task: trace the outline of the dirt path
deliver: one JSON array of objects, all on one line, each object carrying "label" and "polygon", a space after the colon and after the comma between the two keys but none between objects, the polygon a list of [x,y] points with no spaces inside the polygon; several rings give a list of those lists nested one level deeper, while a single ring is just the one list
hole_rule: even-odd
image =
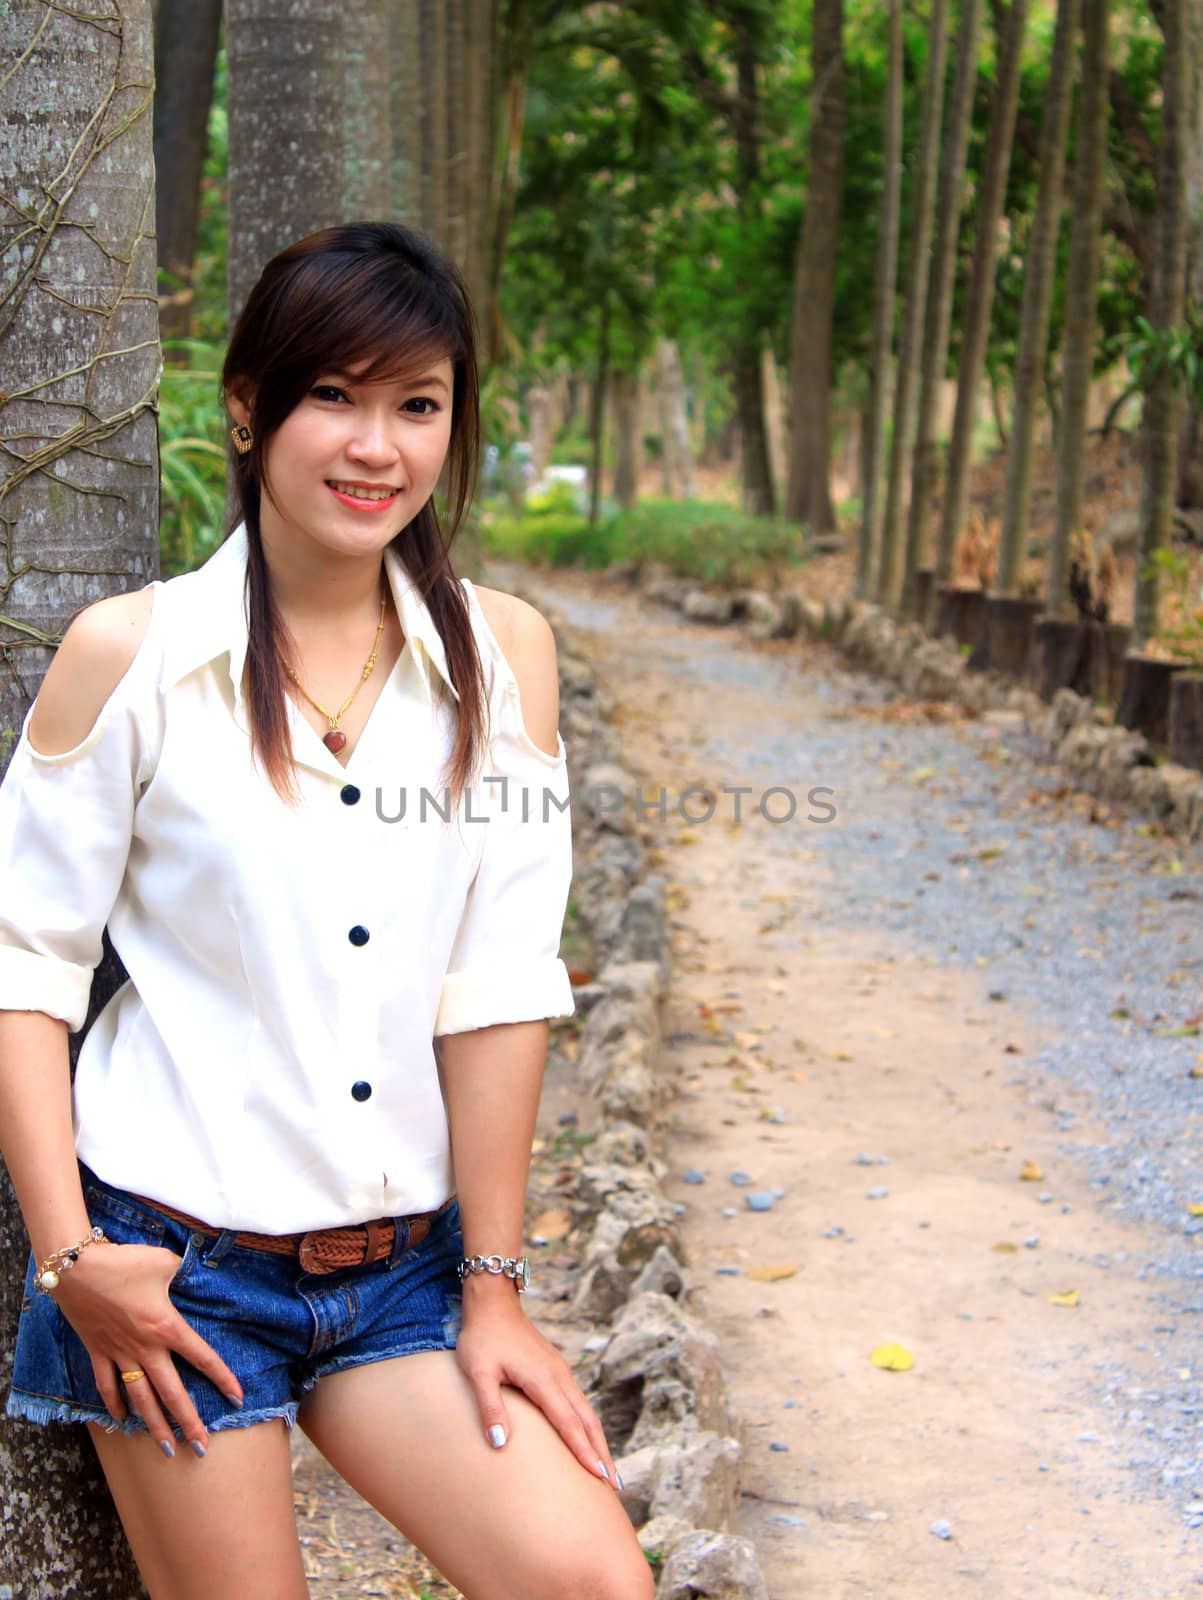
[{"label": "dirt path", "polygon": [[[1066,1049],[1072,1027],[999,989],[994,956],[966,954],[991,919],[992,865],[1006,844],[957,850],[970,823],[930,839],[932,807],[918,796],[938,767],[972,817],[971,845],[995,828],[988,778],[1007,761],[982,725],[892,724],[888,693],[843,672],[820,646],[747,644],[731,630],[707,631],[618,591],[559,574],[532,587],[576,627],[614,701],[628,761],[649,792],[667,791],[669,818],[648,817],[673,907],[677,983],[664,1020],[679,1087],[666,1154],[698,1290],[694,1303],[716,1332],[748,1437],[740,1530],[757,1543],[773,1600],[940,1597],[1184,1596],[1203,1585],[1198,1469],[1199,1329],[1176,1300],[1182,1277],[1161,1285],[1166,1247],[1158,1228],[1108,1207],[1083,1161],[1115,1137],[1087,1089],[1036,1064]],[[1080,798],[1053,791],[1024,835],[1071,864],[1090,830]],[[932,953],[932,927],[916,920],[926,880],[949,880],[939,931],[958,959]],[[1048,884],[1027,901],[1031,946],[1020,964],[1044,968],[1056,953],[1040,943]],[[688,784],[708,785],[719,801],[709,822],[682,821],[676,803]],[[1140,884],[1174,849],[1140,831],[1146,855],[1112,864]],[[757,800],[774,784],[796,795],[797,819],[774,824],[756,813]],[[1196,1109],[1165,1180],[1199,1178]],[[889,1340],[914,1352],[911,1371],[878,1371],[869,1352]],[[835,820],[806,823],[810,785],[834,789]],[[1147,1426],[1143,1409],[1173,1400],[1173,1422]],[[750,785],[738,825],[727,786]],[[762,1266],[796,1266],[774,1282],[749,1276]],[[1177,862],[1177,883],[1198,882],[1198,863]],[[771,1209],[750,1211],[747,1196],[769,1191]],[[1081,964],[1107,940],[1093,925]],[[1072,1289],[1076,1307],[1049,1302]],[[787,795],[765,801],[784,815]]]}]

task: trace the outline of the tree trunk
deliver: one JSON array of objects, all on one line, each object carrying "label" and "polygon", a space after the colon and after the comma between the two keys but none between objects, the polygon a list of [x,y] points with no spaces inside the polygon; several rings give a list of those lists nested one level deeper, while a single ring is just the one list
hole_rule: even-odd
[{"label": "tree trunk", "polygon": [[467,0],[442,0],[444,19],[444,106],[447,156],[446,195],[447,212],[443,245],[448,255],[462,269],[466,268],[467,253],[470,157],[467,112],[470,92],[466,83],[468,64],[465,53],[465,13]]},{"label": "tree trunk", "polygon": [[636,371],[627,370],[614,374],[612,386],[616,449],[613,491],[616,502],[624,509],[631,509],[637,502],[642,453],[641,403],[639,376]]},{"label": "tree trunk", "polygon": [[500,72],[498,137],[499,145],[493,164],[494,198],[492,206],[492,245],[488,262],[487,341],[490,360],[498,360],[503,353],[504,331],[500,307],[500,285],[516,203],[532,46],[532,28],[527,0],[513,0],[508,10]]},{"label": "tree trunk", "polygon": [[389,110],[391,152],[388,215],[410,227],[422,226],[421,45],[420,0],[391,0],[388,10]]},{"label": "tree trunk", "polygon": [[343,25],[344,217],[348,220],[379,220],[388,217],[390,202],[392,140],[390,123],[391,107],[388,13],[378,0],[343,0]]},{"label": "tree trunk", "polygon": [[903,68],[901,0],[889,0],[887,88],[883,157],[883,192],[880,215],[873,315],[872,351],[870,361],[870,391],[862,436],[863,497],[858,549],[855,592],[858,599],[868,598],[872,572],[881,537],[882,511],[881,499],[887,407],[895,309],[901,195]]},{"label": "tree trunk", "polygon": [[1025,258],[1025,282],[1014,383],[1014,404],[1011,441],[1008,455],[999,565],[994,587],[999,593],[1017,590],[1026,547],[1031,498],[1032,457],[1048,335],[1063,198],[1065,150],[1072,99],[1072,85],[1081,0],[1059,0],[1043,110],[1038,161],[1039,183],[1031,233]]},{"label": "tree trunk", "polygon": [[[1162,78],[1162,128],[1159,155],[1156,228],[1157,245],[1148,319],[1156,333],[1163,333],[1180,325],[1183,315],[1186,243],[1186,146],[1190,109],[1190,73],[1194,28],[1188,28],[1189,0],[1164,0],[1161,21],[1164,38]],[[1134,612],[1134,648],[1139,650],[1158,632],[1161,575],[1152,559],[1155,553],[1169,548],[1181,397],[1181,375],[1166,362],[1159,363],[1146,388],[1143,431],[1144,471],[1142,491],[1140,553]]]},{"label": "tree trunk", "polygon": [[421,102],[421,120],[422,226],[441,247],[445,245],[448,219],[446,83],[447,77],[446,20],[444,0],[420,0]]},{"label": "tree trunk", "polygon": [[947,367],[958,243],[974,92],[977,74],[977,50],[981,18],[981,0],[964,0],[958,31],[953,89],[942,157],[934,252],[923,345],[922,378],[904,556],[901,563],[904,584],[924,562],[924,547],[935,489],[940,473],[940,448],[937,437],[941,401]]},{"label": "tree trunk", "polygon": [[[877,602],[891,606],[898,605],[903,565],[902,520],[906,472],[919,376],[918,358],[927,302],[933,204],[936,179],[947,45],[947,0],[932,0],[927,65],[916,166],[912,226],[902,310],[895,384],[888,482],[875,589]],[[965,10],[975,9],[980,0],[965,0]]]},{"label": "tree trunk", "polygon": [[[0,58],[8,64],[0,95],[6,137],[0,149],[0,179],[8,196],[25,195],[21,217],[8,216],[3,244],[4,294],[0,307],[0,365],[5,373],[8,449],[0,495],[9,579],[0,627],[6,669],[0,681],[0,764],[4,764],[65,626],[83,605],[115,592],[142,586],[158,574],[158,470],[155,416],[158,364],[152,104],[153,46],[149,0],[129,0],[71,11],[19,1],[0,8]],[[144,1592],[83,1426],[44,1428],[0,1419],[0,1587],[23,1600],[127,1600]],[[0,1180],[0,1391],[6,1394],[28,1248],[24,1226],[6,1174]],[[87,1026],[125,976],[112,960],[98,969],[86,1028],[71,1039],[73,1063]]]},{"label": "tree trunk", "polygon": [[761,350],[761,368],[766,436],[768,442],[770,465],[774,484],[786,481],[788,463],[784,397],[777,362],[773,350],[767,345]]},{"label": "tree trunk", "polygon": [[1065,330],[1063,344],[1061,413],[1057,447],[1055,524],[1050,553],[1047,611],[1054,616],[1065,608],[1070,543],[1081,517],[1087,408],[1094,358],[1099,247],[1107,125],[1109,0],[1083,0],[1084,41],[1072,205],[1073,219],[1066,289]]},{"label": "tree trunk", "polygon": [[[1190,0],[1187,10],[1187,47],[1190,59],[1189,78],[1190,98],[1185,177],[1187,228],[1186,301],[1197,308],[1203,308],[1203,4],[1198,0]],[[1188,392],[1185,403],[1180,445],[1175,502],[1178,507],[1203,508],[1203,411]]]},{"label": "tree trunk", "polygon": [[836,527],[830,489],[832,323],[836,251],[842,190],[844,125],[843,0],[814,0],[812,15],[812,83],[810,117],[810,167],[807,197],[796,266],[791,341],[788,468],[784,513],[788,520],[805,522],[813,533]]},{"label": "tree trunk", "polygon": [[[760,348],[762,341],[758,330],[748,328],[739,334],[733,356],[737,412],[739,419],[741,450],[742,501],[745,512],[772,517],[776,506],[765,422]],[[750,223],[760,212],[760,144],[757,63],[753,41],[747,26],[734,26],[738,92],[734,104],[733,130],[735,137],[738,175],[737,198],[741,218]]]},{"label": "tree trunk", "polygon": [[155,26],[154,156],[156,172],[156,227],[159,270],[169,276],[160,287],[160,328],[162,339],[184,339],[190,334],[193,304],[193,280],[198,230],[200,194],[222,11],[222,0],[160,0]]},{"label": "tree trunk", "polygon": [[296,0],[288,7],[266,9],[258,0],[226,0],[229,148],[229,244],[227,282],[230,322],[236,318],[266,261],[297,238],[345,219],[345,149],[342,60],[343,0]]},{"label": "tree trunk", "polygon": [[949,453],[947,481],[935,568],[937,581],[946,581],[952,574],[954,548],[966,516],[973,435],[992,310],[998,247],[1018,99],[1022,49],[1029,0],[1012,0],[999,44],[995,87],[983,174],[978,195],[978,224],[961,341],[956,407]]},{"label": "tree trunk", "polygon": [[603,292],[599,318],[597,358],[590,413],[591,459],[589,524],[596,527],[600,513],[603,455],[605,404],[610,362],[610,298],[608,290]]},{"label": "tree trunk", "polygon": [[659,338],[656,349],[656,380],[660,427],[664,491],[667,497],[692,498],[695,492],[693,453],[689,433],[684,376],[678,348],[674,342],[665,338]]}]

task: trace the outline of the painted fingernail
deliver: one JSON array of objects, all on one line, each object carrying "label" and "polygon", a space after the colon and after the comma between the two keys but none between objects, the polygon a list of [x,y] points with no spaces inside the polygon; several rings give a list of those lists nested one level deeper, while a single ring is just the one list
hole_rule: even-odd
[{"label": "painted fingernail", "polygon": [[604,1462],[598,1457],[598,1467],[600,1472],[607,1481],[610,1481],[610,1474]]},{"label": "painted fingernail", "polygon": [[621,1491],[625,1489],[625,1485],[621,1475],[616,1467],[615,1472],[615,1479],[618,1487]]},{"label": "painted fingernail", "polygon": [[197,1456],[203,1458],[207,1453],[204,1444],[198,1440],[191,1440],[191,1447]]},{"label": "painted fingernail", "polygon": [[490,1427],[488,1431],[488,1436],[491,1443],[495,1448],[499,1448],[505,1445],[506,1439],[506,1433],[504,1427],[498,1424]]},{"label": "painted fingernail", "polygon": [[224,1393],[224,1397],[231,1404],[240,1410],[243,1406],[243,1399],[234,1393]]},{"label": "painted fingernail", "polygon": [[170,1458],[174,1457],[175,1451],[171,1441],[166,1440],[159,1441],[160,1447],[164,1454]]}]

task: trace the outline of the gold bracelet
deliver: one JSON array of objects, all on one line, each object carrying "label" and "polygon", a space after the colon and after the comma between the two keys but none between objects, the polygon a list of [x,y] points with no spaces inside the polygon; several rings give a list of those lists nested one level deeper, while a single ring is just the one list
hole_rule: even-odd
[{"label": "gold bracelet", "polygon": [[93,1227],[85,1238],[76,1244],[62,1249],[47,1257],[39,1269],[35,1285],[39,1293],[48,1294],[60,1285],[60,1272],[70,1269],[78,1258],[79,1253],[90,1244],[100,1242],[109,1243],[101,1227]]}]

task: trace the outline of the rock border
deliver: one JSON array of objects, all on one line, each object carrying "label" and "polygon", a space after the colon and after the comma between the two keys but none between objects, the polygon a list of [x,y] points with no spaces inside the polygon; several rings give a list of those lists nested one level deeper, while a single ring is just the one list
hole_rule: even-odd
[{"label": "rock border", "polygon": [[751,638],[791,638],[803,633],[831,644],[856,665],[896,683],[914,698],[952,702],[991,724],[1024,728],[1035,743],[1038,759],[1062,764],[1081,788],[1149,815],[1169,832],[1192,842],[1203,839],[1203,773],[1159,758],[1144,735],[1114,723],[1113,711],[1062,687],[1047,704],[1033,691],[992,670],[970,670],[965,655],[952,637],[931,637],[918,621],[899,625],[882,606],[845,597],[819,602],[794,594],[775,596],[751,589],[718,594],[690,581],[627,565],[609,570],[607,580],[640,587],[645,598],[671,607],[696,622],[742,625]]},{"label": "rock border", "polygon": [[656,1600],[769,1600],[753,1543],[732,1533],[739,1504],[744,1431],[730,1401],[715,1338],[685,1307],[694,1283],[680,1237],[675,1206],[660,1187],[669,1167],[655,1154],[661,1111],[670,1089],[661,1055],[660,1005],[671,979],[671,945],[663,878],[648,871],[633,807],[639,781],[622,764],[619,743],[609,724],[614,705],[561,617],[543,605],[558,641],[562,737],[572,753],[574,809],[574,898],[597,955],[597,980],[576,987],[577,1010],[584,1014],[577,1068],[589,1096],[579,1122],[595,1133],[571,1197],[591,1222],[571,1308],[595,1324],[610,1324],[586,1341],[587,1362],[577,1376],[603,1425],[624,1484],[620,1495],[646,1553],[662,1555]]}]

